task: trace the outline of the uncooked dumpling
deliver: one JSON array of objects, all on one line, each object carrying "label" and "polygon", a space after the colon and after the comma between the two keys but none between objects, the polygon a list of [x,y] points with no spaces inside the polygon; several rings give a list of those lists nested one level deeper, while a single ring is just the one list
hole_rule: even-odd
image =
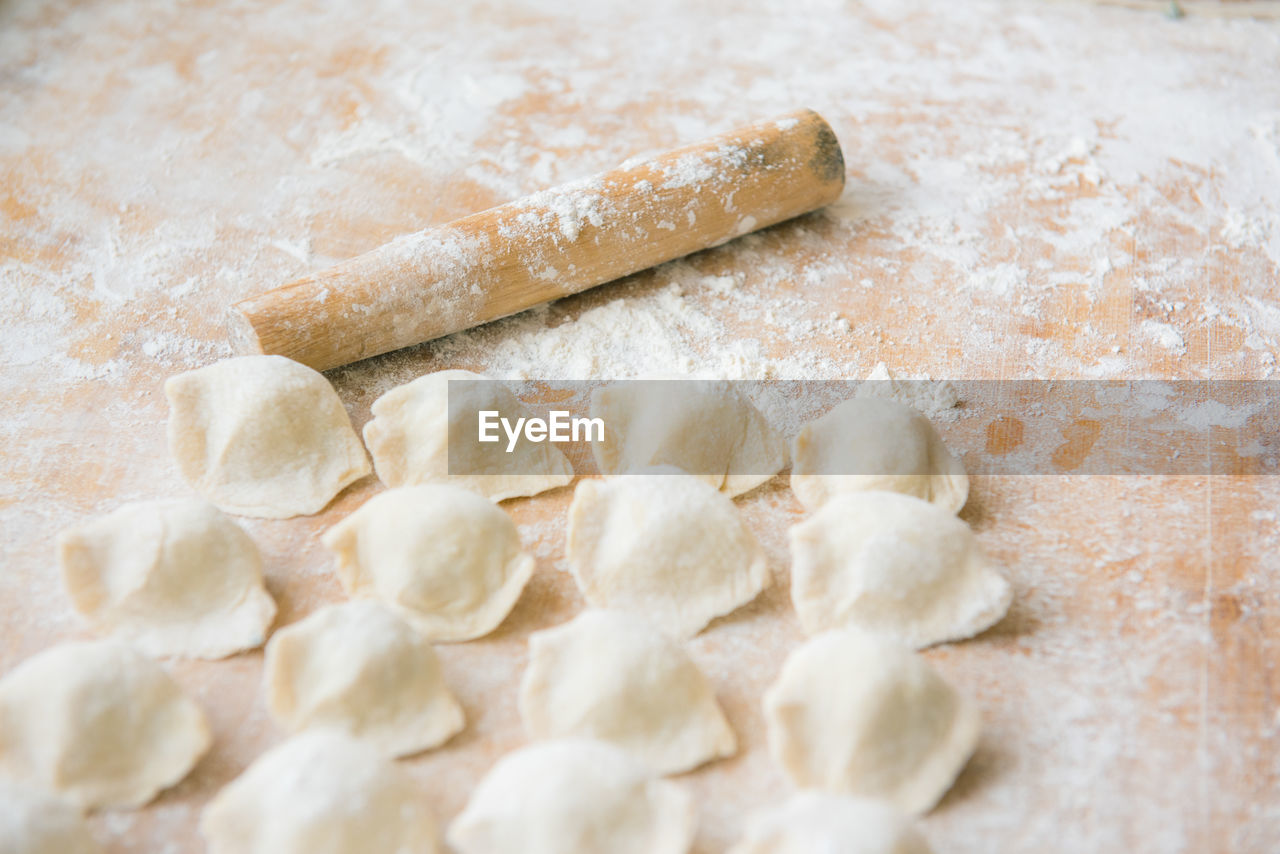
[{"label": "uncooked dumpling", "polygon": [[157,663],[123,644],[112,641],[66,643],[37,654],[0,679],[0,776],[59,792],[87,809],[104,806],[135,807],[147,803],[160,791],[182,780],[210,746],[211,736],[201,707],[187,697]]},{"label": "uncooked dumpling", "polygon": [[766,691],[764,705],[770,753],[797,786],[887,800],[906,813],[925,813],[943,796],[976,747],[980,726],[978,711],[968,700],[957,694],[924,658],[895,643],[853,630],[831,630],[808,641],[789,656],[777,681]]},{"label": "uncooked dumpling", "polygon": [[259,553],[252,539],[228,517],[202,499],[149,501],[127,504],[111,513],[65,531],[59,538],[59,554],[64,584],[76,610],[101,627],[150,654],[221,658],[262,644],[276,612],[275,602],[263,587]]},{"label": "uncooked dumpling", "polygon": [[804,426],[794,441],[791,486],[803,506],[814,511],[837,493],[874,490],[898,492],[930,501],[950,512],[958,512],[968,498],[968,480],[961,462],[950,453],[927,418],[909,407],[894,400],[871,397],[857,397],[844,402],[817,420]]},{"label": "uncooked dumpling", "polygon": [[[532,414],[502,383],[466,370],[447,370],[426,375],[382,394],[372,405],[373,419],[366,424],[363,432],[379,478],[390,487],[436,483],[444,483],[471,489],[497,501],[519,496],[530,496],[571,482],[573,470],[563,452],[552,444],[521,441],[512,452],[506,453],[507,439],[499,430],[500,442],[482,445],[470,440],[478,431],[478,413],[482,410],[496,411],[513,423]],[[454,475],[450,472],[449,435],[455,435]],[[450,380],[455,381],[453,403],[450,407]]]},{"label": "uncooked dumpling", "polygon": [[329,725],[369,742],[390,758],[412,754],[441,744],[464,726],[463,711],[445,684],[438,659],[429,641],[377,601],[365,600],[327,607],[276,633],[266,648],[264,678],[268,709],[275,720],[291,732]]},{"label": "uncooked dumpling", "polygon": [[605,441],[592,443],[592,452],[602,474],[613,475],[670,465],[699,477],[732,497],[768,481],[787,464],[786,443],[769,425],[762,414],[738,387],[727,381],[685,380],[649,380],[614,383],[592,393],[591,414],[605,423]]},{"label": "uncooked dumpling", "polygon": [[640,474],[581,481],[570,506],[567,553],[572,573],[587,602],[594,607],[623,609],[641,614],[669,633],[682,637],[693,636],[714,619],[752,600],[771,580],[763,554],[729,498],[709,485],[673,468],[659,468]]},{"label": "uncooked dumpling", "polygon": [[804,791],[796,794],[783,804],[752,817],[741,840],[728,854],[932,854],[929,846],[910,820],[887,802],[814,791]]},{"label": "uncooked dumpling", "polygon": [[530,636],[530,661],[522,682],[518,704],[527,730],[533,738],[582,737],[604,740],[624,749],[661,774],[677,773],[735,752],[737,742],[707,680],[682,647],[637,617],[616,611],[587,611],[568,623]]},{"label": "uncooked dumpling", "polygon": [[535,560],[521,550],[517,528],[503,510],[479,494],[456,486],[403,486],[377,495],[324,534],[321,541],[337,555],[339,578],[350,593],[380,598],[431,641],[461,641],[483,636],[497,627],[511,610],[532,573]]},{"label": "uncooked dumpling", "polygon": [[319,512],[346,486],[370,472],[367,456],[335,391],[321,373],[278,355],[236,357],[171,377],[164,385],[170,406],[168,441],[181,473],[196,490],[225,512],[257,517],[282,518]]},{"label": "uncooked dumpling", "polygon": [[651,770],[619,748],[594,740],[572,739],[535,744],[502,757],[475,789],[465,809],[449,827],[446,839],[457,854],[655,854],[684,854],[690,846],[695,828],[694,802],[680,785],[653,777]]},{"label": "uncooked dumpling", "polygon": [[68,801],[36,788],[0,781],[0,851],[4,854],[100,854],[101,849],[93,840],[80,810]]},{"label": "uncooked dumpling", "polygon": [[999,621],[1008,608],[1013,594],[1008,581],[989,565],[968,525],[948,511],[920,499],[894,493],[862,492],[835,496],[814,515],[789,529],[792,558],[791,594],[803,628],[810,635],[838,627],[860,628],[916,648],[973,636]]},{"label": "uncooked dumpling", "polygon": [[331,729],[319,729],[297,735],[263,755],[215,796],[201,815],[200,831],[206,842],[208,854],[436,854],[440,849],[435,819],[411,777],[394,761],[381,757],[374,747]]}]

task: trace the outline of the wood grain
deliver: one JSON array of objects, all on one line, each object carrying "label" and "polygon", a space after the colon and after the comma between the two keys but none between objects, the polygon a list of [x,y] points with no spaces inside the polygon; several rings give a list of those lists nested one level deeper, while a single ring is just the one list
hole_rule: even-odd
[{"label": "wood grain", "polygon": [[[1279,167],[1280,41],[1275,24],[1032,2],[501,4],[263,2],[158,4],[13,1],[0,6],[0,673],[54,643],[91,634],[70,610],[53,558],[57,532],[127,501],[191,494],[165,448],[164,378],[229,355],[222,319],[226,307],[413,233],[804,102],[827,118],[848,154],[846,193],[830,207],[524,314],[328,372],[358,429],[377,396],[428,371],[455,368],[548,378],[659,368],[747,377],[863,378],[882,360],[902,375],[953,378],[1267,378],[1280,357]],[[963,517],[1016,586],[1011,614],[980,638],[926,652],[944,675],[981,705],[985,729],[979,751],[923,828],[936,852],[1274,852],[1280,830],[1280,477],[976,477]],[[679,777],[699,803],[697,854],[724,854],[750,814],[792,793],[766,752],[760,696],[802,636],[789,600],[786,531],[803,513],[781,477],[736,502],[768,554],[776,585],[690,642],[740,738],[740,755]],[[583,607],[563,560],[568,489],[506,504],[539,566],[513,613],[491,637],[438,648],[448,681],[466,709],[468,728],[445,747],[403,762],[444,824],[501,754],[527,742],[514,702],[530,633],[568,620]],[[198,813],[218,789],[283,737],[263,708],[260,652],[216,662],[169,660],[163,664],[209,712],[216,746],[187,779],[143,809],[90,817],[106,854],[201,854]],[[312,518],[242,521],[260,547],[282,626],[345,597],[318,536],[382,488],[371,476]],[[1026,413],[1010,411],[938,424],[957,453],[1012,443]]]}]

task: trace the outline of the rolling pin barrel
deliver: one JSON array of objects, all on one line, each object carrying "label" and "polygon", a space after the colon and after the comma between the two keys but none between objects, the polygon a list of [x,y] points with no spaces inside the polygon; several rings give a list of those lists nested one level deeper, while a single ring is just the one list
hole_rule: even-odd
[{"label": "rolling pin barrel", "polygon": [[696,144],[626,164],[614,170],[404,236],[346,262],[233,305],[227,322],[234,349],[241,354],[280,354],[321,371],[446,335],[628,275],[821,207],[837,199],[844,187],[844,161],[832,128],[816,113],[805,110],[753,124]]}]

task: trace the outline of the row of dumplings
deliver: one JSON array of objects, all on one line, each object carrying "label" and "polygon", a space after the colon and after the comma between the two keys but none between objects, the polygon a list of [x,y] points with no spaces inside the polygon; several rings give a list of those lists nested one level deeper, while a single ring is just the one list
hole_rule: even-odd
[{"label": "row of dumplings", "polygon": [[[494,473],[474,443],[456,442],[454,470],[468,473],[450,475],[450,436],[472,435],[479,410],[497,410],[513,421],[533,413],[502,384],[468,371],[448,370],[429,374],[387,392],[374,401],[361,443],[336,393],[321,374],[280,356],[251,356],[230,359],[170,378],[164,386],[170,405],[168,442],[182,474],[209,502],[232,514],[278,519],[320,512],[344,487],[370,473],[369,454],[379,479],[388,487],[444,482],[474,490],[495,501],[534,494],[572,482],[572,465],[555,445],[523,443],[502,457],[504,470]],[[788,445],[734,382],[703,381],[619,383],[594,391],[590,411],[605,423],[605,436],[590,448],[602,474],[615,475],[671,465],[734,497],[767,481],[788,465]],[[806,426],[795,439],[790,483],[807,509],[817,509],[836,493],[884,490],[912,495],[955,512],[965,503],[968,487],[962,464],[950,454],[926,418],[897,401],[861,394]],[[451,405],[451,381],[465,381],[452,390],[460,398]]]},{"label": "row of dumplings", "polygon": [[[910,851],[918,838],[896,811],[923,812],[939,798],[966,761],[978,734],[977,712],[908,648],[967,637],[998,621],[1009,604],[1009,584],[986,564],[966,525],[955,517],[968,483],[926,420],[899,403],[853,400],[806,428],[797,440],[792,486],[814,515],[792,529],[792,597],[811,641],[793,653],[765,700],[771,751],[798,786],[882,799],[894,807],[848,799],[841,807],[808,794],[756,822],[750,835],[785,840],[866,813]],[[736,741],[707,681],[678,642],[755,597],[771,580],[763,555],[727,496],[755,485],[682,476],[674,467],[579,483],[571,508],[568,553],[571,570],[592,610],[530,639],[531,659],[520,690],[520,710],[531,737],[555,740],[500,761],[449,832],[459,852],[512,850],[511,839],[546,839],[545,850],[570,851],[596,816],[617,814],[597,827],[610,850],[684,851],[693,830],[690,805],[640,815],[633,792],[609,806],[608,792],[669,790],[651,775],[676,773],[736,751]],[[406,486],[380,494],[323,535],[349,593],[375,598],[327,608],[275,634],[267,648],[265,684],[271,716],[298,735],[262,758],[212,802],[201,825],[213,851],[290,851],[286,839],[349,838],[364,851],[384,837],[392,850],[433,850],[434,828],[415,808],[386,806],[404,782],[377,782],[374,767],[396,778],[390,759],[441,744],[463,726],[462,711],[445,686],[430,642],[476,638],[496,628],[513,606],[534,568],[509,517],[487,499],[454,486]],[[10,724],[0,742],[0,771],[63,793],[85,806],[137,805],[183,777],[210,744],[203,716],[156,665],[120,643],[63,644],[22,664],[0,683],[0,712]],[[63,579],[78,611],[149,654],[220,657],[262,644],[276,608],[262,585],[257,548],[240,528],[204,501],[132,504],[62,536]],[[170,442],[184,473],[207,498],[229,512],[278,516],[318,510],[368,466],[340,403],[322,376],[278,357],[248,357],[170,379]],[[383,395],[365,432],[379,475],[390,485],[443,480],[443,437],[422,425],[443,417],[447,387],[437,373]],[[880,477],[822,475],[820,457],[849,435],[916,454],[918,472]],[[553,822],[500,803],[524,775],[570,812]],[[527,494],[569,482],[567,470],[466,483],[492,496]],[[584,769],[631,766],[612,789]],[[350,773],[300,776],[302,766],[344,768]],[[294,462],[263,465],[260,455],[272,447]],[[807,810],[816,818],[794,826],[782,816]],[[304,793],[280,790],[301,780],[321,780]],[[742,851],[786,850],[779,841]],[[290,816],[302,808],[320,827]],[[364,811],[336,808],[351,797]]]},{"label": "row of dumplings", "polygon": [[[696,809],[685,787],[658,777],[623,751],[604,742],[584,738],[539,742],[502,757],[477,787],[466,808],[447,830],[448,845],[456,852],[525,852],[531,854],[686,854],[696,829]],[[439,825],[405,769],[337,730],[319,729],[295,736],[264,754],[205,809],[200,828],[213,854],[440,854]],[[779,806],[754,815],[731,854],[803,854],[837,850],[845,854],[929,854],[929,846],[908,819],[886,802],[809,790],[799,792]],[[0,834],[8,854],[100,854],[83,818],[72,804],[42,791],[0,782]]]},{"label": "row of dumplings", "polygon": [[[685,852],[696,827],[693,804],[681,786],[657,779],[735,751],[735,740],[706,679],[677,643],[631,615],[589,609],[568,624],[535,634],[519,697],[520,711],[535,742],[498,762],[449,828],[448,841],[459,854],[492,854],[513,850],[584,853],[588,851]],[[358,601],[326,609],[296,625],[289,641],[268,654],[268,708],[301,732],[258,759],[207,806],[200,825],[211,852],[304,853],[315,839],[347,840],[333,852],[438,851],[435,821],[413,783],[390,757],[441,742],[461,726],[461,711],[442,683],[430,645],[375,603]],[[920,658],[898,646],[855,631],[824,632],[795,651],[764,698],[770,749],[802,790],[831,793],[812,820],[793,826],[769,811],[753,823],[740,851],[774,851],[846,831],[848,845],[866,836],[866,815],[902,838],[915,838],[905,814],[927,810],[946,789],[973,750],[978,714]],[[63,844],[84,829],[78,813],[41,793],[46,786],[84,805],[139,805],[184,776],[210,745],[209,733],[199,706],[182,694],[159,666],[121,643],[99,642],[62,645],[31,660],[6,677],[1,704],[29,764],[20,779],[45,785],[0,792],[11,811],[27,805],[27,831],[44,830],[17,852],[95,851]],[[21,701],[42,695],[34,709]],[[368,643],[380,634],[384,649]]]}]

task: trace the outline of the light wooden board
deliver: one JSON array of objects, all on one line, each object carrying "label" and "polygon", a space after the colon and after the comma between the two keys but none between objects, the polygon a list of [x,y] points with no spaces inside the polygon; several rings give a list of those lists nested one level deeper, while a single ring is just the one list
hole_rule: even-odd
[{"label": "light wooden board", "polygon": [[[0,9],[0,670],[62,639],[87,636],[60,589],[51,542],[59,529],[128,500],[190,494],[166,455],[162,379],[226,354],[218,318],[225,305],[373,247],[392,237],[764,116],[807,104],[830,120],[845,147],[849,191],[835,208],[483,330],[330,373],[358,428],[378,394],[431,369],[461,367],[536,378],[697,369],[724,376],[863,377],[881,360],[899,372],[944,378],[1103,377],[1267,378],[1275,366],[1280,213],[1280,37],[1277,24],[1188,18],[1067,4],[794,3],[774,12],[742,3],[529,5],[253,3],[18,3]],[[978,477],[964,515],[1017,587],[1011,615],[981,638],[927,653],[948,678],[979,701],[987,724],[979,752],[924,828],[938,851],[1267,851],[1279,838],[1277,484],[1272,478],[1116,477]],[[759,698],[801,636],[788,600],[785,530],[802,513],[781,479],[738,502],[769,552],[776,585],[689,644],[711,676],[743,746],[739,756],[684,776],[700,800],[699,854],[725,851],[747,814],[790,791],[765,750]],[[407,763],[443,821],[453,816],[494,759],[525,742],[513,701],[529,632],[567,620],[582,606],[562,559],[566,490],[507,505],[540,565],[513,614],[490,638],[440,649],[470,725],[444,748]],[[208,710],[218,743],[187,780],[142,811],[96,815],[92,825],[108,851],[200,852],[194,828],[201,804],[282,735],[264,715],[260,654],[166,665]],[[244,522],[262,549],[283,625],[343,596],[316,535],[381,488],[370,477],[311,519]],[[962,419],[939,427],[960,453],[976,448],[988,425]]]}]

